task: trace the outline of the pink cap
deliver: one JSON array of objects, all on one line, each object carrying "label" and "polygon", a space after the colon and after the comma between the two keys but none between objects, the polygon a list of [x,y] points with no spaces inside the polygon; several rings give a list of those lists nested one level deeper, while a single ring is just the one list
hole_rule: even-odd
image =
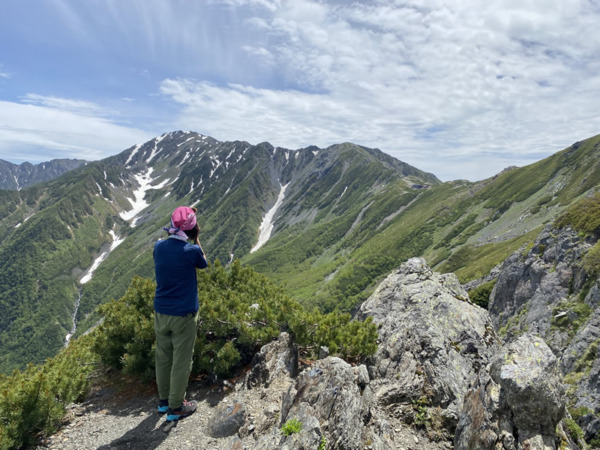
[{"label": "pink cap", "polygon": [[194,210],[188,207],[182,206],[175,209],[172,215],[171,220],[171,228],[164,228],[170,235],[173,234],[177,235],[183,238],[188,238],[184,231],[193,229],[196,225],[197,221],[196,216]]},{"label": "pink cap", "polygon": [[172,215],[171,220],[172,226],[181,230],[190,230],[194,228],[197,222],[196,216],[194,210],[188,207],[182,206],[175,209]]}]

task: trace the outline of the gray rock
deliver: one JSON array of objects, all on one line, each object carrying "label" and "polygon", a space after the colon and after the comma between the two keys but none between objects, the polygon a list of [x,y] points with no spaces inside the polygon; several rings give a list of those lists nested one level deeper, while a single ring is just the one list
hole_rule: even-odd
[{"label": "gray rock", "polygon": [[600,282],[596,273],[586,273],[581,262],[597,240],[597,236],[580,237],[576,232],[568,228],[558,230],[548,226],[540,234],[529,251],[517,251],[504,262],[495,287],[491,294],[489,309],[492,320],[497,327],[504,327],[506,341],[510,342],[525,332],[536,334],[543,338],[556,356],[560,358],[560,367],[570,391],[569,408],[578,408],[579,412],[587,410],[578,420],[587,440],[595,438],[597,432],[592,425],[600,408],[600,359],[597,351],[600,340]]},{"label": "gray rock", "polygon": [[284,332],[279,335],[278,339],[262,347],[258,353],[253,358],[251,364],[251,369],[246,378],[246,387],[251,388],[256,386],[267,387],[278,377],[295,377],[298,373],[298,347],[293,341],[289,334]]},{"label": "gray rock", "polygon": [[557,359],[543,340],[538,337],[526,334],[513,343],[504,348],[491,364],[490,376],[501,388],[506,401],[513,414],[515,422],[520,430],[538,430],[541,434],[554,435],[556,426],[565,415],[566,396]]},{"label": "gray rock", "polygon": [[235,401],[231,402],[228,402],[218,405],[215,411],[209,421],[207,430],[209,435],[214,438],[221,438],[231,436],[237,433],[240,428],[244,425],[247,415],[245,406],[241,403]]},{"label": "gray rock", "polygon": [[[353,449],[364,449],[362,434],[369,417],[369,406],[356,382],[356,376],[351,366],[341,359],[334,357],[329,357],[323,360],[319,360],[309,369],[304,371],[297,377],[295,385],[288,391],[282,403],[282,415],[281,425],[291,418],[297,418],[307,420],[313,417],[320,423],[327,423],[328,433],[328,441],[334,448]],[[318,446],[321,433],[316,431],[315,427],[311,425],[311,436],[317,438],[315,447],[305,447],[310,449]]]},{"label": "gray rock", "polygon": [[385,279],[370,298],[361,307],[357,314],[358,320],[373,316],[373,321],[379,325],[379,348],[369,364],[370,386],[381,404],[411,403],[425,396],[430,405],[445,408],[448,422],[456,424],[464,395],[482,367],[486,366],[491,356],[498,348],[498,342],[487,312],[481,308],[469,302],[467,294],[453,274],[442,275],[431,271],[423,259],[414,257]]},{"label": "gray rock", "polygon": [[[512,343],[504,347],[489,366],[489,373],[481,372],[477,383],[466,395],[454,442],[456,449],[490,450],[499,448],[512,449],[522,448],[541,449],[555,449],[561,441],[561,436],[557,434],[557,427],[565,415],[566,396],[557,359],[543,340],[531,335],[524,335]],[[571,442],[569,448],[576,448]]]},{"label": "gray rock", "polygon": [[321,346],[319,350],[318,360],[319,359],[324,359],[329,356],[330,356],[330,352],[328,347],[326,346]]},{"label": "gray rock", "polygon": [[551,328],[554,308],[570,297],[573,292],[577,292],[582,288],[585,281],[585,275],[579,267],[579,262],[582,256],[590,247],[590,243],[581,240],[577,234],[569,228],[557,230],[547,226],[540,234],[529,252],[518,251],[505,260],[491,295],[488,309],[493,322],[498,329],[508,325],[508,340],[512,339],[525,332],[540,334],[552,349],[558,354],[568,344],[569,334]]}]

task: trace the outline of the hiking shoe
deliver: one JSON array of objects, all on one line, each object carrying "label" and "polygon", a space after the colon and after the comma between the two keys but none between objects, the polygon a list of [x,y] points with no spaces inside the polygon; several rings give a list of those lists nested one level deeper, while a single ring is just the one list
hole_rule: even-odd
[{"label": "hiking shoe", "polygon": [[166,420],[169,421],[176,421],[180,419],[188,416],[192,414],[196,410],[197,406],[197,401],[188,401],[184,400],[182,406],[176,409],[168,408]]},{"label": "hiking shoe", "polygon": [[158,412],[159,414],[163,414],[167,412],[168,410],[168,399],[160,399],[158,405]]}]

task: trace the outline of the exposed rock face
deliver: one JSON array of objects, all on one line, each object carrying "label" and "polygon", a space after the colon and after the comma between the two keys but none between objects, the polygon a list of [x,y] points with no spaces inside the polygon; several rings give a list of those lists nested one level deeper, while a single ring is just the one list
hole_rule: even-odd
[{"label": "exposed rock face", "polygon": [[576,233],[570,229],[555,230],[548,227],[537,238],[531,250],[527,253],[516,252],[505,260],[496,284],[490,297],[489,312],[495,326],[501,328],[508,325],[508,339],[525,331],[540,334],[555,352],[564,349],[568,342],[569,336],[567,331],[559,328],[552,328],[552,311],[571,296],[573,292],[579,292],[585,282],[585,273],[578,268],[581,256],[590,248],[590,244],[582,241]]},{"label": "exposed rock face", "polygon": [[557,426],[565,415],[566,396],[557,359],[543,340],[538,337],[527,334],[505,347],[492,361],[489,373],[482,373],[476,386],[468,392],[465,398],[463,413],[460,420],[455,437],[455,449],[538,449],[575,448],[562,431],[557,434]]},{"label": "exposed rock face", "polygon": [[363,449],[363,433],[369,418],[369,404],[373,395],[363,395],[363,389],[359,386],[360,372],[364,378],[366,370],[352,367],[344,361],[335,357],[329,357],[318,361],[310,368],[303,371],[282,398],[281,420],[279,427],[283,426],[289,419],[296,419],[303,423],[302,431],[288,437],[282,436],[278,428],[257,443],[258,448],[317,448],[324,433],[322,427],[328,430],[328,441],[334,448]]},{"label": "exposed rock face", "polygon": [[585,433],[586,439],[597,439],[600,428],[600,360],[598,352],[600,341],[600,288],[597,274],[587,274],[581,263],[587,252],[597,241],[596,237],[581,238],[569,228],[559,230],[547,227],[538,237],[529,251],[516,252],[504,262],[495,287],[491,294],[489,310],[493,322],[509,342],[526,332],[536,334],[545,340],[557,357],[568,387],[568,400],[567,404]]},{"label": "exposed rock face", "polygon": [[468,296],[454,274],[440,274],[432,272],[422,258],[412,258],[384,280],[373,295],[362,305],[357,316],[361,319],[371,316],[379,326],[379,349],[369,365],[369,372],[373,380],[371,386],[379,402],[384,404],[413,402],[425,397],[428,405],[442,407],[451,424],[456,424],[464,395],[481,368],[486,366],[491,356],[499,347],[492,324],[486,311],[468,301]]},{"label": "exposed rock face", "polygon": [[251,370],[246,379],[247,387],[260,386],[268,387],[276,378],[284,376],[295,377],[298,373],[298,349],[288,333],[282,333],[276,341],[262,347],[260,351],[253,357]]}]

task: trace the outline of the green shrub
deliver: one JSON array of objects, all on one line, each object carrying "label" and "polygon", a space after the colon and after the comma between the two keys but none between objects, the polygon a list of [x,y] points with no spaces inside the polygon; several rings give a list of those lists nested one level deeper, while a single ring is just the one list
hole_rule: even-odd
[{"label": "green shrub", "polygon": [[293,418],[293,419],[288,420],[280,429],[282,433],[286,436],[290,436],[291,434],[298,433],[302,430],[303,425],[302,422],[297,419]]},{"label": "green shrub", "polygon": [[20,447],[33,444],[44,434],[49,434],[56,430],[65,412],[66,406],[84,395],[88,387],[88,376],[92,370],[95,357],[91,351],[91,336],[86,336],[75,341],[53,358],[48,360],[44,365],[28,365],[24,371],[15,370],[11,376],[0,375],[0,448],[4,449]]},{"label": "green shrub", "polygon": [[598,241],[585,255],[582,263],[584,270],[590,274],[596,274],[600,273],[600,241]]},{"label": "green shrub", "polygon": [[155,290],[155,282],[135,276],[130,287],[122,298],[118,300],[113,300],[101,306],[98,311],[105,317],[98,329],[97,337],[93,346],[94,351],[99,355],[103,363],[122,370],[126,373],[137,374],[147,381],[154,376],[154,345],[153,302]]},{"label": "green shrub", "polygon": [[491,280],[493,281],[486,282],[468,292],[469,297],[472,302],[481,307],[487,309],[491,293],[495,285],[497,280]]},{"label": "green shrub", "polygon": [[574,441],[579,442],[583,441],[584,435],[583,431],[580,427],[575,420],[574,420],[570,418],[566,418],[565,417],[564,422],[569,433],[571,437],[572,437]]},{"label": "green shrub", "polygon": [[[289,331],[302,349],[317,349],[323,345],[329,347],[331,352],[347,359],[356,359],[376,352],[377,327],[369,319],[364,322],[351,321],[350,315],[337,312],[322,314],[316,310],[308,311],[297,302],[285,295],[282,289],[276,286],[266,277],[235,261],[228,272],[218,263],[198,273],[199,309],[199,323],[193,362],[193,373],[213,373],[222,377],[230,375],[233,369],[249,362],[259,348],[277,337],[281,331]],[[128,291],[121,299],[112,301],[99,308],[105,319],[99,327],[94,349],[106,364],[150,380],[154,375],[154,349],[153,304],[155,285],[152,281],[136,277]]]},{"label": "green shrub", "polygon": [[327,450],[327,443],[326,439],[324,435],[322,435],[321,438],[319,445],[317,450]]}]

